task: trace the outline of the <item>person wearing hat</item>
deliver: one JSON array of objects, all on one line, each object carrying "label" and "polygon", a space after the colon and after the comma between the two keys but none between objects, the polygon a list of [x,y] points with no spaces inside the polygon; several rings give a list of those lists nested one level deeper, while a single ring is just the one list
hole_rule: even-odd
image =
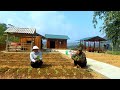
[{"label": "person wearing hat", "polygon": [[75,68],[82,67],[80,68],[86,67],[87,62],[85,53],[83,51],[82,53],[82,48],[80,47],[77,51],[76,53],[71,56],[72,60],[74,60],[74,66]]},{"label": "person wearing hat", "polygon": [[38,68],[43,64],[42,57],[42,52],[38,50],[40,49],[36,46],[33,46],[32,53],[31,51],[30,56],[31,66],[34,68]]}]

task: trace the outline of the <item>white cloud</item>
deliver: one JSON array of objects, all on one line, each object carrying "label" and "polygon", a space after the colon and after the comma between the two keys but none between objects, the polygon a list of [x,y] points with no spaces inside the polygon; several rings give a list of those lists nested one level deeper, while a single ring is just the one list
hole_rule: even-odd
[{"label": "white cloud", "polygon": [[65,17],[63,12],[51,11],[45,12],[47,11],[33,11],[28,13],[30,13],[30,16],[32,20],[32,22],[36,23],[36,27],[39,27],[38,32],[50,33],[57,34],[66,34],[64,33],[72,28],[72,24],[71,26],[66,20],[66,17]]},{"label": "white cloud", "polygon": [[[21,11],[14,11],[12,12],[0,12],[0,17],[3,18],[4,18],[3,21],[8,24],[11,24],[18,27],[31,27],[36,28],[36,29],[38,33],[43,35],[46,34],[65,34],[69,36],[73,34],[73,33],[70,33],[73,32],[75,33],[74,34],[77,34],[77,32],[72,31],[79,28],[77,27],[71,23],[67,21],[66,17],[63,12],[51,11],[23,11],[25,12]],[[74,37],[72,38],[76,37],[75,35]]]}]

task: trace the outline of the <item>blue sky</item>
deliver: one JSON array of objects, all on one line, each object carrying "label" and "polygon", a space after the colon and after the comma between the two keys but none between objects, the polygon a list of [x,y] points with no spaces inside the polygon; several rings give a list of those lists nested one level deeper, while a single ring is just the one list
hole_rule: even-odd
[{"label": "blue sky", "polygon": [[0,11],[0,22],[2,23],[11,24],[17,27],[28,28],[36,28],[37,32],[38,33],[43,35],[48,34],[66,35],[68,35],[70,38],[71,39],[67,41],[69,42],[73,42],[73,41],[81,39],[86,37],[95,36],[97,35],[102,37],[105,35],[101,32],[99,32],[99,26],[101,25],[102,21],[99,21],[98,27],[95,29],[94,29],[92,21],[93,17],[93,11]]}]

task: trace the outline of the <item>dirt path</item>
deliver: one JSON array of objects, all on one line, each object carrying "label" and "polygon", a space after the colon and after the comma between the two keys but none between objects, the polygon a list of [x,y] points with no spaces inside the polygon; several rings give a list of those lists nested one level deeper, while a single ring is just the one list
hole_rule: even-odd
[{"label": "dirt path", "polygon": [[73,65],[72,60],[63,55],[59,53],[49,53],[43,54],[43,57],[44,63],[42,67],[37,69],[33,68],[30,67],[29,58],[29,53],[4,53],[0,52],[0,78],[3,79],[34,79],[65,79],[102,79],[106,78],[104,76],[93,71],[90,72],[85,69],[80,69],[82,68],[76,69],[78,68],[73,68]]},{"label": "dirt path", "polygon": [[95,53],[89,52],[85,52],[87,57],[88,58],[89,58],[99,61],[107,63],[115,66],[120,67],[120,55],[114,55],[101,53]]}]

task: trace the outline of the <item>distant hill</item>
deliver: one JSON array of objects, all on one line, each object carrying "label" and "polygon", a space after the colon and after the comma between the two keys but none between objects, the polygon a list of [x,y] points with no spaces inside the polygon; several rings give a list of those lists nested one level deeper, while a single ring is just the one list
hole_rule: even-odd
[{"label": "distant hill", "polygon": [[67,42],[67,46],[75,46],[79,44],[80,43],[74,42]]},{"label": "distant hill", "polygon": [[112,41],[107,38],[107,36],[102,37],[107,40],[105,44],[110,44]]},{"label": "distant hill", "polygon": [[[70,48],[74,48],[78,46],[80,44],[77,42],[67,42],[67,47]],[[100,44],[96,43],[96,47],[100,46],[98,45]],[[103,43],[101,43],[101,47],[103,47]],[[46,42],[43,42],[44,45],[46,45]],[[91,43],[91,46],[93,46],[93,43]],[[88,44],[85,45],[88,46]]]},{"label": "distant hill", "polygon": [[[67,42],[67,47],[74,47],[78,45],[80,43],[74,42]],[[43,41],[43,44],[46,45],[46,41]]]},{"label": "distant hill", "polygon": [[77,47],[79,43],[75,42],[68,42],[67,45],[68,48],[73,48]]}]

